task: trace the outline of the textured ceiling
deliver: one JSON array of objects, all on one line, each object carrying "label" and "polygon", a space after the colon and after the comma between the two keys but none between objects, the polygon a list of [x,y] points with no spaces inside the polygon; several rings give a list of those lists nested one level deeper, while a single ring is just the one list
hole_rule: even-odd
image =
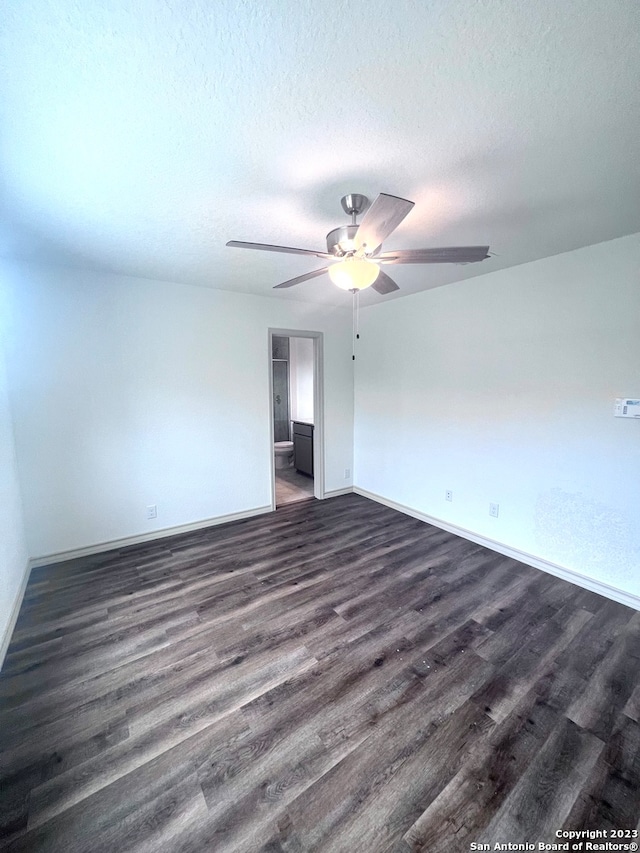
[{"label": "textured ceiling", "polygon": [[[272,291],[274,284],[322,265],[318,260],[224,248],[227,239],[248,240],[323,249],[326,231],[348,221],[339,205],[342,194],[361,191],[373,199],[380,190],[414,200],[417,206],[385,244],[385,249],[489,243],[496,257],[472,266],[388,267],[404,295],[640,230],[640,4],[635,0],[384,0],[322,0],[234,0],[5,0],[0,15],[0,151],[3,181],[0,250],[5,256],[274,296],[349,305],[350,297],[322,277],[286,291]],[[366,292],[363,303],[397,297]]]}]

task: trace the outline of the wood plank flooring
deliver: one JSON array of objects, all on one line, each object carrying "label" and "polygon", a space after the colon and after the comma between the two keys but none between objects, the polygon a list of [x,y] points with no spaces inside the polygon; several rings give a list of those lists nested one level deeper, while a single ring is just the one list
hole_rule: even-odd
[{"label": "wood plank flooring", "polygon": [[636,829],[640,818],[640,613],[355,495],[292,504],[273,514],[34,570],[0,679],[0,847],[5,850],[50,853],[201,853],[347,853],[468,852],[473,844],[557,842],[555,830]]}]

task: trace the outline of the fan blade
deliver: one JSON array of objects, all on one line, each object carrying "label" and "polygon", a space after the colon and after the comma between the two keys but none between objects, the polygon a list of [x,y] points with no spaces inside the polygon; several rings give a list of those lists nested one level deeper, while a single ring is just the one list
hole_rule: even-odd
[{"label": "fan blade", "polygon": [[375,260],[384,263],[396,264],[461,263],[469,263],[482,261],[488,257],[489,246],[468,246],[466,247],[449,247],[425,249],[389,251],[378,255]]},{"label": "fan blade", "polygon": [[387,274],[380,270],[379,274],[375,282],[371,286],[374,290],[383,295],[400,289],[398,286]]},{"label": "fan blade", "polygon": [[299,276],[274,286],[274,289],[291,287],[305,281],[321,275],[328,271],[328,266]]},{"label": "fan blade", "polygon": [[414,202],[382,193],[374,201],[365,214],[358,228],[355,238],[355,244],[358,249],[363,248],[369,253],[373,252],[395,229],[411,210],[414,206]]},{"label": "fan blade", "polygon": [[266,244],[237,241],[230,241],[225,244],[228,247],[242,248],[284,253],[310,255],[322,258],[328,258],[332,259],[336,256],[323,252],[305,249],[288,247]]}]

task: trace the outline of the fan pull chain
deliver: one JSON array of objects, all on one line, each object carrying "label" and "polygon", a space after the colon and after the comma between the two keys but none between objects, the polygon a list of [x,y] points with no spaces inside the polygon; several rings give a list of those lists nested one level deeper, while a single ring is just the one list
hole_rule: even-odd
[{"label": "fan pull chain", "polygon": [[354,362],[356,357],[355,355],[356,341],[359,340],[359,295],[360,291],[354,288],[352,291],[353,297],[353,318],[352,341],[352,359]]},{"label": "fan pull chain", "polygon": [[356,314],[356,298],[357,290],[353,288],[352,293],[352,356],[352,360],[355,361],[355,352],[356,330],[357,321]]}]

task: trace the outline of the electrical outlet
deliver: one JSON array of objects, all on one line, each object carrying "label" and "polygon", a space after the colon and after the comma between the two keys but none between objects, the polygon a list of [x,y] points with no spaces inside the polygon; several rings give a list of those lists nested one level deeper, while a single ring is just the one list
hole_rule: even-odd
[{"label": "electrical outlet", "polygon": [[445,495],[445,500],[451,502],[453,498],[453,494],[451,490],[446,490]]},{"label": "electrical outlet", "polygon": [[155,505],[150,505],[146,507],[146,515],[147,519],[155,519],[157,516],[157,506]]},{"label": "electrical outlet", "polygon": [[499,504],[495,503],[490,503],[489,506],[489,515],[496,518],[499,516]]},{"label": "electrical outlet", "polygon": [[351,471],[349,468],[345,468],[347,469],[344,469],[344,477],[345,479],[349,479],[351,475]]}]

